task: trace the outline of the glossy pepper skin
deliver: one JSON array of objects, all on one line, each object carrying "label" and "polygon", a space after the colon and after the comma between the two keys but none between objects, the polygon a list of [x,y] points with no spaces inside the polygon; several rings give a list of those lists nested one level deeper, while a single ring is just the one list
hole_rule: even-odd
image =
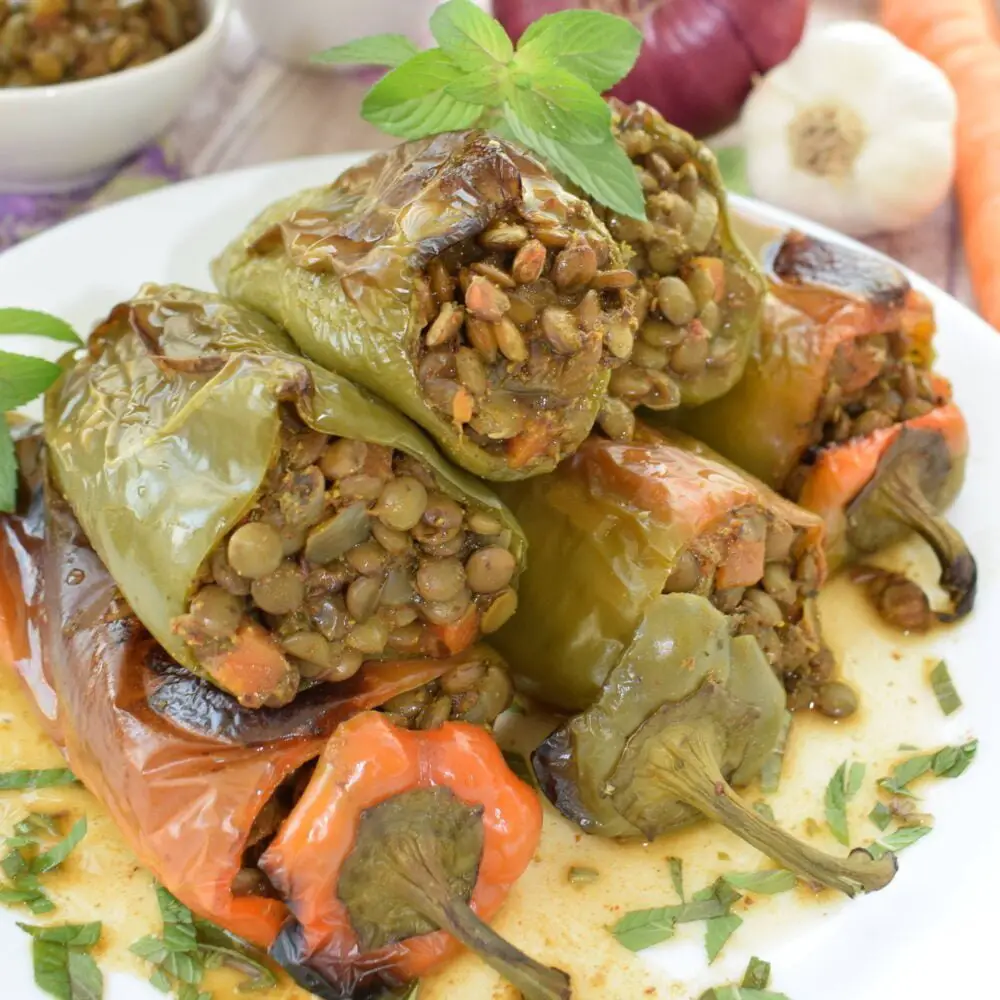
[{"label": "glossy pepper skin", "polygon": [[37,481],[34,490],[22,489],[20,513],[0,519],[0,662],[14,666],[32,695],[46,729],[66,757],[67,764],[106,809],[139,861],[195,913],[264,948],[273,943],[289,913],[283,901],[259,896],[233,896],[232,887],[254,819],[281,783],[307,762],[318,757],[337,726],[357,713],[431,681],[447,670],[449,661],[386,662],[367,666],[345,685],[315,687],[289,707],[248,711],[230,697],[172,662],[130,611],[66,505],[50,491],[46,501]]},{"label": "glossy pepper skin", "polygon": [[[952,399],[951,385],[938,375],[929,375],[935,405],[929,412],[839,443],[823,443],[823,400],[831,381],[835,352],[859,363],[838,375],[862,387],[873,374],[864,367],[863,354],[849,349],[869,334],[890,333],[902,339],[914,368],[927,372],[933,360],[934,321],[931,305],[894,266],[874,256],[799,235],[758,229],[749,233],[767,259],[770,290],[758,344],[741,382],[726,396],[698,410],[678,415],[673,422],[825,520],[830,568],[854,561],[917,532],[932,545],[942,566],[942,582],[954,603],[945,620],[961,618],[972,608],[976,586],[976,565],[963,540],[940,515],[955,498],[964,480],[969,434],[963,414]],[[886,502],[869,503],[871,493],[882,491]]]},{"label": "glossy pepper skin", "polygon": [[727,519],[733,508],[749,504],[772,511],[806,532],[809,547],[816,552],[822,580],[822,525],[817,517],[796,507],[722,461],[697,442],[678,433],[639,427],[633,443],[617,443],[593,437],[551,476],[503,487],[503,494],[524,529],[531,547],[531,560],[522,580],[518,616],[493,637],[527,692],[564,711],[581,711],[593,703],[650,605],[662,593],[679,555],[692,540]]},{"label": "glossy pepper skin", "polygon": [[844,859],[829,856],[795,839],[748,807],[731,788],[754,780],[778,740],[784,708],[784,692],[754,638],[747,636],[730,639],[728,620],[704,598],[689,594],[668,594],[654,598],[592,706],[570,720],[537,748],[532,761],[542,788],[560,811],[592,835],[654,838],[705,817],[720,823],[802,878],[852,895],[885,887],[895,874],[895,859],[888,855],[877,861],[861,850]]},{"label": "glossy pepper skin", "polygon": [[928,367],[932,359],[933,316],[928,300],[913,289],[897,269],[881,259],[792,234],[757,232],[755,241],[762,246],[769,289],[757,342],[740,383],[724,397],[698,410],[677,415],[676,424],[779,491],[807,453],[819,441],[822,430],[821,402],[829,384],[831,366],[837,348],[872,334],[900,331],[908,342],[912,359],[921,367]]},{"label": "glossy pepper skin", "polygon": [[[698,407],[727,393],[741,378],[751,353],[761,318],[765,291],[765,282],[755,259],[745,245],[731,218],[727,202],[726,188],[715,157],[709,147],[688,133],[666,121],[658,111],[640,100],[630,105],[611,98],[614,132],[619,142],[631,156],[636,135],[644,134],[652,139],[652,150],[668,151],[671,158],[678,156],[695,166],[703,195],[717,202],[717,236],[726,270],[726,281],[718,301],[723,317],[723,325],[717,336],[730,344],[724,363],[709,361],[702,372],[694,377],[678,379],[681,407]],[[615,217],[595,206],[608,223],[610,231],[616,236],[617,223]],[[696,259],[680,265],[681,274],[695,263]]]},{"label": "glossy pepper skin", "polygon": [[522,534],[510,514],[487,487],[445,461],[419,429],[386,404],[342,378],[302,358],[289,338],[266,318],[218,297],[177,286],[146,286],[136,298],[117,307],[92,336],[85,357],[68,369],[46,398],[45,434],[55,481],[134,612],[175,661],[203,673],[188,644],[170,626],[185,611],[207,557],[253,505],[279,452],[282,404],[292,404],[303,423],[315,430],[398,449],[430,467],[443,493],[492,513],[513,533],[512,551],[522,563],[525,549]]},{"label": "glossy pepper skin", "polygon": [[562,188],[538,161],[504,140],[474,129],[410,142],[373,157],[345,173],[332,185],[303,192],[269,207],[215,261],[212,272],[220,290],[280,321],[308,356],[378,394],[425,429],[456,464],[481,477],[494,480],[516,479],[547,472],[590,432],[606,394],[611,368],[598,366],[565,405],[564,422],[571,410],[578,436],[560,454],[541,454],[523,462],[483,450],[425,400],[413,359],[421,332],[415,282],[419,272],[431,258],[486,229],[490,222],[515,205],[558,220],[556,209],[571,209],[589,221],[592,232],[611,246],[612,261],[623,267],[625,259],[587,204]]},{"label": "glossy pepper skin", "polygon": [[[335,991],[330,996],[344,996],[371,991],[373,977],[388,986],[399,985],[426,973],[461,949],[458,941],[443,929],[364,951],[337,888],[346,862],[355,846],[362,814],[391,798],[422,788],[447,788],[459,801],[482,812],[483,845],[469,906],[483,922],[495,915],[511,888],[529,864],[540,839],[542,815],[537,795],[510,772],[497,745],[483,730],[461,723],[447,723],[432,731],[402,731],[377,712],[362,713],[340,727],[326,747],[308,789],[259,863],[289,904],[296,921],[286,928],[272,952],[308,986],[317,974]],[[379,887],[386,894],[395,891],[392,884]]]}]

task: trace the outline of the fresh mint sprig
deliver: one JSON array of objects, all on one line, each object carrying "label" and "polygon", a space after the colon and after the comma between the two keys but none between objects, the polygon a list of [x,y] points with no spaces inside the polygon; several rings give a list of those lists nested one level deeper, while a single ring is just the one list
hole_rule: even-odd
[{"label": "fresh mint sprig", "polygon": [[327,50],[314,58],[321,63],[389,66],[390,72],[372,87],[362,103],[362,117],[387,133],[408,140],[448,131],[481,126],[525,146],[602,204],[623,215],[645,219],[644,197],[633,166],[612,135],[610,108],[600,95],[624,77],[637,60],[642,33],[625,18],[593,10],[567,10],[542,17],[527,29],[515,48],[501,25],[469,0],[449,0],[435,9],[429,24],[439,47],[421,51],[402,35],[376,35]]},{"label": "fresh mint sprig", "polygon": [[[0,351],[0,512],[12,512],[15,506],[17,478],[14,446],[4,414],[26,404],[39,396],[57,379],[61,372],[59,366],[47,360]],[[0,313],[0,335],[31,335],[75,345],[82,343],[74,330],[65,321],[43,312],[16,308],[1,308]]]}]

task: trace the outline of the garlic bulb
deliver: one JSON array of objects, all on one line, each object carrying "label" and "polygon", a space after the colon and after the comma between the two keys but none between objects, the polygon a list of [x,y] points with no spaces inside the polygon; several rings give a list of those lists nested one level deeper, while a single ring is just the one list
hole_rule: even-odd
[{"label": "garlic bulb", "polygon": [[787,61],[768,73],[748,99],[742,117],[750,186],[756,196],[856,236],[906,227],[935,209],[949,193],[955,162],[956,97],[949,81],[937,67],[905,46],[883,28],[864,22],[841,22],[809,34]]}]

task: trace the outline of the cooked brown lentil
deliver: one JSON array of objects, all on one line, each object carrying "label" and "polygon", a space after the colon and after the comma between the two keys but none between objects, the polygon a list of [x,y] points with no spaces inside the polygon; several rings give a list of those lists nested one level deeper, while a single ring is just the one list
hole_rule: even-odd
[{"label": "cooked brown lentil", "polygon": [[542,452],[558,451],[563,437],[577,433],[577,422],[586,419],[587,401],[579,398],[579,388],[596,368],[614,368],[631,354],[637,322],[637,301],[631,289],[636,277],[612,263],[611,247],[584,209],[549,201],[543,211],[513,210],[492,221],[484,231],[433,257],[416,283],[415,299],[421,331],[414,363],[428,402],[480,446],[494,452],[523,453],[522,442],[530,445],[528,461],[537,456],[536,443],[542,441]]},{"label": "cooked brown lentil", "polygon": [[118,72],[153,61],[185,45],[199,34],[204,27],[197,0],[136,0],[127,4],[116,0],[0,0],[0,87],[30,87],[88,79]]},{"label": "cooked brown lentil", "polygon": [[[807,549],[805,533],[779,517],[750,506],[733,511],[723,528],[699,537],[679,555],[664,592],[690,592],[709,598],[717,608],[729,617],[733,635],[754,635],[789,695],[789,705],[797,708],[816,707],[825,714],[841,717],[847,714],[848,697],[831,683],[851,692],[846,686],[830,680],[834,662],[821,637],[815,601],[820,573],[814,555]],[[763,544],[763,556],[756,581],[739,580],[740,586],[721,586],[719,580],[730,548],[737,539]]]},{"label": "cooked brown lentil", "polygon": [[[633,163],[645,196],[647,220],[637,220],[595,207],[615,238],[629,245],[634,252],[628,270],[638,299],[638,340],[632,358],[633,377],[616,380],[611,392],[632,408],[641,405],[660,410],[674,409],[681,401],[680,385],[703,374],[708,369],[729,365],[737,353],[727,319],[729,311],[742,303],[745,292],[741,268],[730,268],[719,234],[720,207],[717,198],[703,183],[696,165],[685,148],[646,129],[642,113],[625,108],[615,119],[616,136]],[[599,275],[593,287],[605,287]]]},{"label": "cooked brown lentil", "polygon": [[282,412],[282,443],[279,459],[253,509],[212,554],[187,612],[173,624],[200,657],[224,651],[236,631],[249,621],[263,623],[304,681],[342,680],[358,671],[363,659],[389,654],[447,655],[438,630],[476,616],[480,635],[496,629],[516,610],[516,596],[511,586],[517,570],[510,534],[492,511],[463,506],[440,490],[432,472],[413,458],[379,445],[321,435],[304,427],[289,408]]}]

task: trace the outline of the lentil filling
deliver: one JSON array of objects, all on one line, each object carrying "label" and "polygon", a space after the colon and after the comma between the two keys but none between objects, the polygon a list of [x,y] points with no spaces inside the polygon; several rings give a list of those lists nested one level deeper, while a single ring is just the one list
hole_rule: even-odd
[{"label": "lentil filling", "polygon": [[628,244],[634,253],[629,265],[637,277],[638,338],[629,363],[618,368],[612,375],[611,393],[632,408],[640,405],[657,410],[670,410],[685,402],[703,402],[705,398],[685,399],[685,389],[707,374],[732,369],[732,380],[720,388],[721,393],[739,377],[735,369],[745,362],[737,313],[750,309],[757,295],[748,269],[749,263],[725,245],[720,196],[702,174],[705,168],[699,144],[673,137],[660,117],[642,104],[631,107],[615,103],[617,138],[634,165],[645,195],[646,221],[621,216],[595,205],[595,211],[616,239]]},{"label": "lentil filling", "polygon": [[[638,280],[632,271],[614,265],[610,241],[594,229],[593,220],[581,202],[568,204],[552,199],[541,213],[524,208],[502,214],[475,238],[464,240],[431,259],[413,287],[421,333],[413,360],[427,401],[482,448],[506,455],[512,468],[522,467],[543,454],[562,455],[587,432],[592,417],[587,390],[595,370],[621,365],[632,354],[636,324],[635,301],[630,291]],[[629,438],[635,424],[627,408],[612,399],[601,413],[601,426],[614,437]]]},{"label": "lentil filling", "polygon": [[197,0],[136,0],[127,4],[116,0],[0,0],[0,87],[27,87],[90,79],[142,65],[162,57],[188,43],[201,32],[203,25]]},{"label": "lentil filling", "polygon": [[815,600],[821,575],[815,554],[809,549],[805,532],[775,515],[750,505],[735,509],[720,529],[700,536],[682,552],[664,588],[664,593],[690,593],[706,597],[728,617],[732,634],[756,637],[767,659],[788,692],[790,708],[819,707],[822,712],[836,716],[852,714],[855,704],[851,689],[830,679],[835,662],[822,640]]},{"label": "lentil filling", "polygon": [[826,390],[818,406],[813,446],[806,451],[800,464],[790,475],[782,491],[792,499],[797,499],[819,451],[828,445],[841,443],[855,437],[864,437],[900,422],[921,417],[947,401],[935,385],[932,374],[912,360],[910,339],[898,332],[870,334],[844,341],[836,348],[828,373]]},{"label": "lentil filling", "polygon": [[517,568],[509,533],[492,513],[464,506],[441,491],[432,471],[408,455],[379,445],[325,435],[302,426],[290,408],[283,409],[281,453],[254,507],[213,552],[187,612],[172,623],[202,662],[224,660],[251,635],[256,658],[285,660],[281,681],[266,704],[286,704],[303,684],[344,680],[357,672],[363,660],[384,654],[441,656],[459,651],[499,627],[517,610],[517,596],[512,586]]}]

